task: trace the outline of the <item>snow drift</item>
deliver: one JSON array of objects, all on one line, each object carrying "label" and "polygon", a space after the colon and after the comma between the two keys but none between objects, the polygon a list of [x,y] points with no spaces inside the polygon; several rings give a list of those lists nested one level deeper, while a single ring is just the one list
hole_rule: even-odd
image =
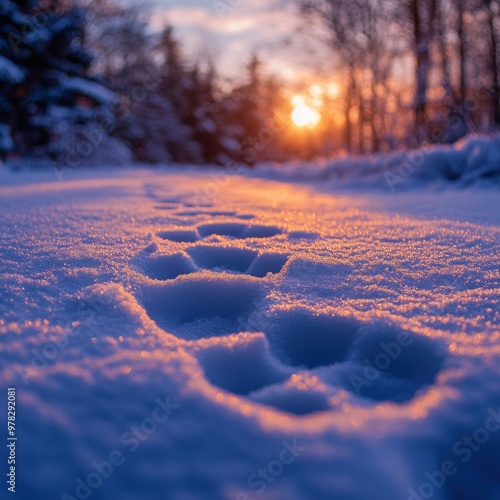
[{"label": "snow drift", "polygon": [[418,150],[375,155],[367,157],[341,156],[328,160],[322,160],[315,162],[297,162],[286,165],[264,164],[256,168],[256,175],[279,180],[299,180],[307,182],[320,181],[323,186],[338,187],[346,187],[381,188],[395,191],[431,185],[441,186],[448,185],[463,187],[474,184],[498,184],[500,180],[500,136],[469,136],[450,146],[426,146]]}]

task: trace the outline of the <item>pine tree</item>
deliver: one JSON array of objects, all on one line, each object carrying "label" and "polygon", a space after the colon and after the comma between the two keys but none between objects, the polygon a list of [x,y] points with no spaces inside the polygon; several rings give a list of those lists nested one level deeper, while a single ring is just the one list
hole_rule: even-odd
[{"label": "pine tree", "polygon": [[264,108],[262,101],[263,93],[263,83],[261,73],[261,62],[255,54],[251,59],[246,68],[247,76],[247,81],[242,85],[234,89],[230,97],[235,103],[235,112],[239,126],[240,124],[240,131],[238,139],[241,145],[242,160],[246,163],[253,164],[260,160],[265,159],[265,150],[267,147],[267,141],[262,141],[263,129],[267,130]]},{"label": "pine tree", "polygon": [[[30,18],[26,13],[31,6],[31,2],[16,2],[5,0],[0,3],[0,155],[4,156],[15,148],[12,136],[13,115],[15,111],[15,98],[14,93],[16,89],[26,79],[26,73],[23,67],[28,51],[19,49],[23,39],[23,28],[29,25]],[[29,39],[25,43],[29,44]]]},{"label": "pine tree", "polygon": [[239,150],[239,144],[231,127],[232,116],[228,113],[223,100],[217,101],[216,72],[214,66],[210,62],[203,71],[198,63],[188,74],[190,84],[186,90],[187,106],[188,112],[185,116],[185,122],[193,131],[193,138],[201,146],[204,161],[213,164],[225,164],[236,158]]},{"label": "pine tree", "polygon": [[[20,0],[7,0],[1,4],[1,23],[0,41],[4,66],[10,69],[10,80],[4,77],[0,82],[6,102],[2,103],[0,120],[10,128],[12,141],[7,143],[8,149],[17,155],[35,158],[48,157],[52,162],[73,167],[94,160],[99,150],[109,149],[108,131],[113,128],[114,116],[111,108],[115,98],[114,94],[87,75],[93,58],[84,47],[85,12],[80,6],[63,11],[57,2],[47,2]],[[120,145],[111,141],[112,145],[118,147],[123,157],[128,155]]]},{"label": "pine tree", "polygon": [[180,45],[175,37],[171,26],[167,26],[163,31],[156,49],[163,59],[159,71],[161,75],[161,82],[157,93],[170,103],[171,112],[164,115],[164,120],[168,120],[170,133],[164,135],[164,140],[174,161],[183,162],[201,163],[204,159],[203,154],[203,147],[197,140],[192,118],[195,114],[193,98],[197,86],[196,77],[186,69]]}]

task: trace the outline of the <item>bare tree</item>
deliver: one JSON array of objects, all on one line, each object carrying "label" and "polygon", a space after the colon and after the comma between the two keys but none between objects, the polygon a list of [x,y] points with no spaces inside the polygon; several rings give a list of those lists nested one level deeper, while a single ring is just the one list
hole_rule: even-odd
[{"label": "bare tree", "polygon": [[344,79],[344,142],[347,148],[362,152],[380,150],[392,132],[383,127],[389,123],[385,118],[387,103],[392,90],[388,87],[395,61],[403,52],[401,47],[390,34],[397,16],[397,4],[391,0],[297,0],[301,11],[313,17],[323,25],[325,34],[323,39],[336,55],[339,62],[339,69]]},{"label": "bare tree", "polygon": [[449,14],[446,0],[438,0],[435,22],[435,31],[437,38],[441,67],[442,79],[442,84],[446,98],[449,104],[453,104],[454,90],[452,80],[452,71],[450,53],[448,45],[449,24],[448,22]]},{"label": "bare tree", "polygon": [[492,84],[491,89],[491,106],[493,114],[494,123],[500,126],[500,102],[499,98],[500,76],[499,57],[498,59],[499,42],[500,35],[498,31],[498,25],[500,14],[500,2],[497,0],[481,0],[486,9],[487,15],[488,33],[490,49],[490,56],[491,80]]},{"label": "bare tree", "polygon": [[[417,146],[428,140],[439,141],[453,141],[471,130],[487,129],[491,122],[487,118],[489,113],[493,118],[493,122],[500,126],[500,0],[360,0],[295,0],[303,13],[309,14],[323,26],[324,39],[337,58],[345,89],[343,97],[344,121],[344,143],[349,149],[362,152],[394,147],[398,140],[406,145]],[[401,138],[405,130],[408,139]],[[409,96],[408,89],[413,89],[413,95]],[[408,71],[411,63],[414,71]]]},{"label": "bare tree", "polygon": [[430,62],[430,48],[434,37],[433,22],[436,14],[437,0],[408,0],[408,11],[413,33],[413,50],[415,62],[415,101],[414,105],[415,117],[415,133],[418,144],[422,143],[427,137],[427,94],[429,82]]}]

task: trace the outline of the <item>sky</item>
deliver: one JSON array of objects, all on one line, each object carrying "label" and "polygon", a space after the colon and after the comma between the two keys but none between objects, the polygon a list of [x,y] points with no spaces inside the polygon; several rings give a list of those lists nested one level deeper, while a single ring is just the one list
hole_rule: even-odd
[{"label": "sky", "polygon": [[250,59],[252,53],[258,54],[266,63],[267,71],[278,75],[285,80],[296,81],[311,70],[305,59],[287,44],[297,39],[296,33],[300,21],[290,1],[269,0],[152,0],[155,11],[152,21],[155,27],[161,27],[168,23],[173,25],[185,48],[191,57],[207,51],[214,56],[219,70],[223,75],[233,78],[242,75],[245,65]]}]

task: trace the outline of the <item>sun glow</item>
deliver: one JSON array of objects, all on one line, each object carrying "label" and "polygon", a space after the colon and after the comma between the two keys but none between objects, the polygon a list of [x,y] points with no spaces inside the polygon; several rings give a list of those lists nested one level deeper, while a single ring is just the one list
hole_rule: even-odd
[{"label": "sun glow", "polygon": [[313,127],[319,122],[320,118],[319,113],[303,103],[297,104],[292,101],[297,106],[293,109],[291,117],[293,121],[296,126],[301,127]]}]

